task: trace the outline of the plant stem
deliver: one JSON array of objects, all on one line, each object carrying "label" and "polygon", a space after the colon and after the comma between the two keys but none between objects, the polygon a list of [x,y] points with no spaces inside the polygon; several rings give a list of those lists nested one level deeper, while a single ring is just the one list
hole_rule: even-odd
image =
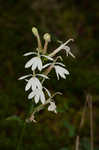
[{"label": "plant stem", "polygon": [[26,125],[25,121],[23,127],[23,128],[20,136],[18,145],[17,146],[16,150],[20,150],[20,146],[22,142],[22,140],[24,133]]},{"label": "plant stem", "polygon": [[88,105],[89,103],[90,116],[90,138],[91,148],[89,149],[94,150],[94,146],[93,137],[93,110],[92,101],[92,97],[89,93],[88,96],[88,103],[89,101]]},{"label": "plant stem", "polygon": [[74,41],[74,39],[70,39],[67,41],[63,44],[62,44],[50,54],[48,55],[51,57],[55,56],[60,50],[64,48],[64,46],[70,42],[70,41]]},{"label": "plant stem", "polygon": [[79,133],[80,135],[80,131],[83,126],[85,118],[85,116],[87,105],[87,97],[83,108],[83,109],[80,123],[78,131],[78,136],[77,134],[76,139],[75,150],[79,150],[80,138]]}]

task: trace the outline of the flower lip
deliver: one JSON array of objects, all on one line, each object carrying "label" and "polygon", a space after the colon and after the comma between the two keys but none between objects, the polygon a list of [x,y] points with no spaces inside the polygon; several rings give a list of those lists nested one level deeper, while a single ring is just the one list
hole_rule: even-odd
[{"label": "flower lip", "polygon": [[39,79],[35,77],[31,77],[28,81],[25,87],[25,91],[28,91],[30,88],[34,91],[36,88],[41,89],[42,89],[42,85],[39,80]]},{"label": "flower lip", "polygon": [[42,69],[42,62],[40,58],[38,57],[34,57],[28,61],[25,65],[25,68],[28,68],[32,66],[32,71],[36,69],[37,68],[39,68],[37,69],[41,71]]},{"label": "flower lip", "polygon": [[32,99],[34,96],[35,103],[38,103],[39,101],[40,100],[43,105],[45,102],[45,96],[42,90],[40,89],[35,89],[35,90],[31,92],[28,96],[28,99]]},{"label": "flower lip", "polygon": [[69,74],[68,70],[60,66],[56,65],[54,66],[55,68],[56,74],[59,81],[59,76],[65,79],[66,79],[66,75],[70,75]]}]

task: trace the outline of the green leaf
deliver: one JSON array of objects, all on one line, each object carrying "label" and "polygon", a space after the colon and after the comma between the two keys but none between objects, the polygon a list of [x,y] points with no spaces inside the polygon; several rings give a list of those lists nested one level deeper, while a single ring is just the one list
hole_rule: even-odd
[{"label": "green leaf", "polygon": [[23,119],[22,121],[18,116],[14,115],[15,116],[11,116],[6,119],[6,120],[11,121],[11,120],[14,121],[18,121],[19,123],[23,123]]}]

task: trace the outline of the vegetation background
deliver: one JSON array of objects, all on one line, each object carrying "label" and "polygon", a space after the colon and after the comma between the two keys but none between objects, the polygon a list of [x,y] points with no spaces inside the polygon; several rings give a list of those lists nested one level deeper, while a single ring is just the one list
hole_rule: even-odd
[{"label": "vegetation background", "polygon": [[[16,149],[20,136],[22,131],[23,125],[20,121],[16,120],[6,120],[7,117],[11,116],[16,115],[22,119],[24,119],[28,111],[30,103],[31,102],[27,100],[27,96],[24,90],[24,82],[17,82],[19,77],[26,74],[24,68],[24,64],[27,60],[22,55],[26,52],[28,52],[35,49],[36,45],[36,40],[31,31],[32,27],[35,26],[39,29],[41,36],[46,32],[51,33],[52,37],[52,44],[49,45],[49,52],[54,49],[59,45],[55,40],[60,40],[65,41],[69,38],[74,38],[75,42],[70,44],[71,50],[76,56],[75,60],[70,57],[65,57],[63,52],[60,54],[64,56],[65,63],[67,68],[70,72],[70,76],[68,76],[66,82],[62,79],[58,81],[56,79],[53,72],[52,73],[53,78],[51,80],[52,84],[46,83],[46,84],[52,92],[57,91],[63,92],[63,97],[57,96],[55,99],[58,109],[58,115],[52,113],[45,110],[40,112],[37,116],[38,123],[36,124],[31,123],[26,125],[25,131],[22,139],[20,143],[20,150],[51,150],[49,149],[58,150],[74,150],[76,137],[78,133],[81,117],[87,93],[91,93],[93,104],[93,119],[94,141],[94,150],[99,150],[99,90],[99,1],[95,0],[27,0],[0,0],[0,69],[0,150],[9,150]],[[80,136],[80,150],[90,150],[90,128],[89,109],[87,109],[85,119],[84,125],[79,134]]]}]

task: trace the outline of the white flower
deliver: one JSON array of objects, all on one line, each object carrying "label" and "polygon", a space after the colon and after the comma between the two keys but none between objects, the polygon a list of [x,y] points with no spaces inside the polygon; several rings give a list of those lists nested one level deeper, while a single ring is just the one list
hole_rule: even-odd
[{"label": "white flower", "polygon": [[50,57],[45,55],[39,55],[38,57],[38,54],[39,53],[33,52],[29,52],[25,54],[24,55],[24,56],[33,55],[31,54],[36,54],[37,56],[37,57],[34,57],[28,61],[25,65],[25,68],[33,67],[31,68],[33,72],[37,67],[40,72],[42,69],[42,62],[41,57],[44,57],[48,59],[49,60],[53,61],[53,58]]},{"label": "white flower", "polygon": [[33,91],[37,88],[40,89],[42,89],[42,85],[39,80],[39,79],[35,77],[31,77],[28,81],[25,87],[25,91],[29,90],[31,87]]},{"label": "white flower", "polygon": [[63,49],[66,50],[66,54],[67,56],[70,55],[74,58],[76,57],[71,53],[70,48],[71,47],[65,46],[64,45]]},{"label": "white flower", "polygon": [[56,108],[56,106],[54,102],[50,102],[50,104],[48,108],[48,111],[52,111],[56,113],[57,113]]},{"label": "white flower", "polygon": [[70,75],[69,74],[68,70],[60,66],[56,65],[54,66],[55,68],[56,74],[59,81],[59,76],[65,79],[66,79],[66,75]]},{"label": "white flower", "polygon": [[30,99],[34,98],[36,104],[37,103],[39,102],[39,99],[43,105],[45,102],[45,96],[42,90],[43,89],[36,89],[30,93],[28,97],[28,99]]},{"label": "white flower", "polygon": [[[26,75],[19,78],[19,80],[25,79],[27,82],[26,86],[25,87],[25,91],[29,90],[31,87],[32,89],[33,90],[37,89],[35,88],[42,89],[42,85],[37,77],[33,77],[32,74],[28,74],[30,75]],[[26,78],[29,77],[32,76],[28,81]]]},{"label": "white flower", "polygon": [[25,68],[28,68],[32,66],[32,71],[36,69],[37,67],[40,72],[42,69],[42,62],[40,58],[39,57],[35,57],[31,59],[25,64]]},{"label": "white flower", "polygon": [[[43,66],[43,69],[53,64],[53,66],[55,69],[58,80],[59,80],[59,76],[65,79],[66,79],[66,75],[69,75],[69,73],[67,69],[63,68],[64,67],[66,66],[62,63],[58,62],[54,63],[56,64],[53,63],[49,63]],[[59,67],[59,65],[60,65],[60,66]],[[61,68],[61,66],[62,66],[62,67]]]},{"label": "white flower", "polygon": [[[34,90],[37,89],[35,88],[42,89],[42,85],[39,80],[36,76],[38,76],[42,77],[46,79],[48,79],[48,77],[46,75],[42,74],[36,74],[35,77],[31,74],[27,75],[26,75],[19,78],[19,80],[21,80],[25,79],[27,82],[25,89],[25,91],[29,90],[31,87],[33,91]],[[25,78],[29,77],[32,76],[29,80]]]}]

